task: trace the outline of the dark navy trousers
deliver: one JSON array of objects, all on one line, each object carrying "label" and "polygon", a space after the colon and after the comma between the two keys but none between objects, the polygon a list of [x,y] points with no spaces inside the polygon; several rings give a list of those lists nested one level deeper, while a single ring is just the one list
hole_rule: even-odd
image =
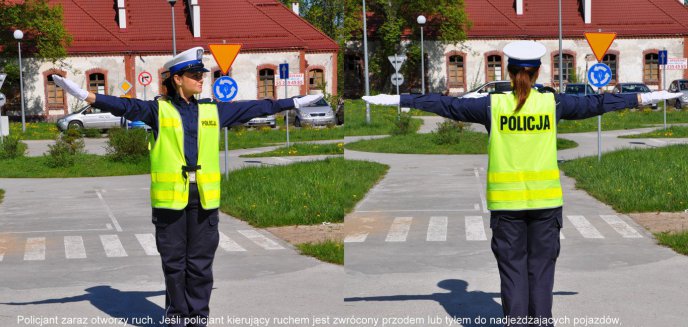
[{"label": "dark navy trousers", "polygon": [[[492,211],[490,223],[493,233],[491,248],[497,260],[501,282],[501,293],[502,305],[505,317],[518,318],[522,322],[534,318],[540,319],[552,317],[553,287],[556,261],[560,250],[560,229],[562,225],[562,207],[551,209],[512,211]],[[549,324],[529,324],[510,324],[506,326],[553,326]]]},{"label": "dark navy trousers", "polygon": [[156,245],[161,257],[166,286],[165,323],[169,326],[203,326],[209,314],[209,304],[213,283],[212,265],[219,241],[218,222],[218,209],[206,210],[201,207],[199,194],[196,184],[190,184],[188,207],[182,210],[153,209],[153,222],[156,228]]}]

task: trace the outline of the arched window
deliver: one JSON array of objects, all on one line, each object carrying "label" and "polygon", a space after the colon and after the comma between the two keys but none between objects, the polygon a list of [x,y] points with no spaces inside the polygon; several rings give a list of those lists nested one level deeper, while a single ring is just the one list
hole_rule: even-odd
[{"label": "arched window", "polygon": [[259,70],[258,78],[258,99],[270,98],[274,100],[275,94],[275,86],[274,88],[275,80],[274,69],[267,68]]},{"label": "arched window", "polygon": [[323,88],[325,84],[324,73],[325,72],[321,69],[313,69],[308,71],[308,80],[309,84],[308,85],[309,90],[315,90]]},{"label": "arched window", "polygon": [[[58,87],[55,83],[52,77],[52,74],[48,74],[46,77],[46,85],[45,83],[46,91],[47,101],[46,101],[48,108],[60,108],[64,107],[65,101],[64,93],[62,88]],[[58,75],[63,76],[62,73]]]},{"label": "arched window", "polygon": [[[575,73],[575,67],[574,56],[571,54],[564,53],[562,63],[562,78],[563,82],[568,83],[573,82],[573,77]],[[553,66],[554,72],[553,71],[554,80],[554,84],[558,83],[559,79],[559,56],[557,53],[553,58]]]},{"label": "arched window", "polygon": [[105,94],[107,94],[105,82],[105,74],[101,73],[92,73],[88,75],[88,79],[89,83],[88,90],[94,93]]},{"label": "arched window", "polygon": [[611,82],[614,83],[618,81],[617,70],[618,70],[618,66],[617,55],[615,54],[606,54],[603,58],[602,63],[603,63],[610,67],[612,73]]},{"label": "arched window", "polygon": [[464,86],[465,69],[464,60],[464,56],[460,55],[450,55],[447,60],[447,83],[449,87],[460,87]]},{"label": "arched window", "polygon": [[646,84],[657,84],[659,81],[659,75],[658,54],[656,51],[651,53],[646,53],[644,56],[643,75],[643,79]]},{"label": "arched window", "polygon": [[486,82],[499,80],[503,80],[502,71],[503,73],[502,64],[502,55],[488,55],[486,61],[487,63]]}]

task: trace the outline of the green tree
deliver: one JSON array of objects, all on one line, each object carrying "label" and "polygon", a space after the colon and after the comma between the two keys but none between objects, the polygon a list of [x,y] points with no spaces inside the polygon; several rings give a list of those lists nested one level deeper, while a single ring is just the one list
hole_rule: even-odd
[{"label": "green tree", "polygon": [[[56,5],[50,5],[47,0],[26,0],[18,4],[16,1],[0,0],[0,72],[5,72],[7,76],[2,92],[6,94],[8,103],[3,109],[19,106],[19,69],[17,59],[17,43],[12,34],[17,29],[23,30],[24,35],[22,42],[22,58],[30,57],[55,61],[67,55],[66,47],[71,43],[71,37],[64,27],[62,6]],[[31,63],[24,61],[25,73],[31,69]]]}]

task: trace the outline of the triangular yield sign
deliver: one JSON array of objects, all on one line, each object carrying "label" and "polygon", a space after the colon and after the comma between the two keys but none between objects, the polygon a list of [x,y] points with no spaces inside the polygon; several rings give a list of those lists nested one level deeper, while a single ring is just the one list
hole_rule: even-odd
[{"label": "triangular yield sign", "polygon": [[592,50],[598,61],[598,62],[602,62],[604,56],[616,37],[616,33],[589,32],[591,33],[585,33],[585,36]]},{"label": "triangular yield sign", "polygon": [[227,74],[230,68],[238,54],[241,48],[242,44],[209,44],[209,48],[216,62],[225,76]]}]

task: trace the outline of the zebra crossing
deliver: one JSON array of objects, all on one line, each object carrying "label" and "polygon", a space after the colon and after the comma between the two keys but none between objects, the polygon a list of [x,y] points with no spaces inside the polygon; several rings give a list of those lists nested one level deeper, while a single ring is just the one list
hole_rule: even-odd
[{"label": "zebra crossing", "polygon": [[[0,236],[0,265],[9,261],[20,261],[27,262],[65,259],[72,260],[95,258],[121,258],[135,256],[158,256],[154,234],[150,233],[142,234],[97,234],[78,236],[74,235],[58,236],[54,235],[48,236],[33,236],[22,239],[6,234]],[[218,255],[222,253],[244,253],[252,251],[267,251],[284,250],[285,246],[256,230],[247,229],[228,232],[219,231],[219,238]]]},{"label": "zebra crossing", "polygon": [[[393,243],[405,242],[409,240],[409,235],[413,233],[425,235],[424,241],[431,242],[444,242],[454,239],[464,240],[469,242],[489,240],[489,216],[474,216],[452,217],[446,216],[414,217],[406,216],[402,217],[394,217],[391,223],[379,230],[373,230],[364,223],[358,224],[353,217],[351,223],[347,222],[348,232],[344,239],[344,243],[363,243],[386,231],[384,242]],[[629,239],[636,239],[643,238],[642,233],[629,223],[616,215],[596,215],[587,217],[582,215],[566,215],[563,229],[560,234],[560,239],[606,239],[616,238]]]}]

